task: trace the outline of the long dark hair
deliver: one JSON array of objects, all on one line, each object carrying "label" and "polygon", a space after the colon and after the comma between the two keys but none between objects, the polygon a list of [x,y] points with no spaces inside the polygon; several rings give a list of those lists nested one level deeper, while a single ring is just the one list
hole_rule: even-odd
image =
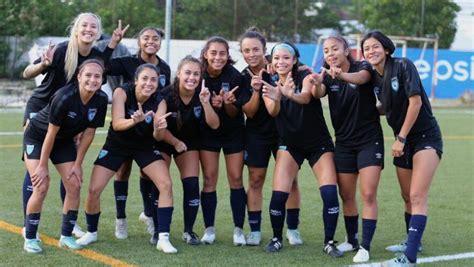
[{"label": "long dark hair", "polygon": [[361,43],[361,51],[365,51],[363,49],[365,41],[369,39],[369,38],[373,38],[380,42],[385,51],[387,52],[385,61],[384,68],[382,92],[380,101],[382,102],[386,116],[389,117],[391,112],[391,81],[393,74],[394,59],[391,57],[395,50],[395,46],[391,39],[381,32],[379,31],[373,31],[368,33],[362,38]]},{"label": "long dark hair", "polygon": [[[351,54],[349,45],[346,39],[340,35],[339,34],[335,34],[328,37],[325,41],[325,42],[330,39],[333,39],[337,41],[342,44],[344,49],[348,49],[349,51],[349,53],[347,57],[346,57],[350,64],[351,64],[355,61],[354,60]],[[325,67],[323,68],[329,69],[330,67],[329,65],[325,60],[323,66]],[[323,45],[324,47],[324,44]]]},{"label": "long dark hair", "polygon": [[211,44],[214,43],[219,43],[224,45],[226,49],[228,56],[227,63],[226,61],[226,66],[235,64],[235,61],[231,58],[229,50],[229,45],[227,40],[222,37],[218,36],[215,36],[208,39],[204,47],[201,51],[200,58],[203,69],[203,71],[207,71],[208,65],[207,58],[206,60],[205,55],[209,49]]},{"label": "long dark hair", "polygon": [[[177,129],[180,130],[182,126],[182,120],[180,111],[181,107],[181,101],[179,93],[179,88],[180,84],[177,74],[172,85],[171,90],[171,95],[176,107],[177,107],[177,114],[176,118],[177,124]],[[177,73],[179,73],[184,65],[188,64],[189,63],[195,63],[199,65],[200,66],[202,65],[199,59],[196,58],[190,55],[188,55],[182,59],[179,63],[177,69]],[[200,68],[201,70],[201,80],[202,78],[202,68]],[[199,87],[200,86],[200,82],[198,86]]]}]

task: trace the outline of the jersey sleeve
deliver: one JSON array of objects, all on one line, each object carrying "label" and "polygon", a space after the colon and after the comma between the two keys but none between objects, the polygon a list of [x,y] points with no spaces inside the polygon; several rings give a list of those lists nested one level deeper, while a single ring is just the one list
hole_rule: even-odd
[{"label": "jersey sleeve", "polygon": [[249,75],[247,74],[241,74],[241,83],[242,87],[239,88],[240,92],[241,104],[242,105],[246,104],[250,99],[252,94],[253,89],[251,86],[251,79]]},{"label": "jersey sleeve", "polygon": [[50,101],[49,105],[50,109],[49,114],[49,123],[50,123],[56,126],[61,126],[64,120],[67,115],[67,113],[69,102],[67,96],[68,95],[62,94],[64,90],[60,90],[59,93],[55,94]]},{"label": "jersey sleeve", "polygon": [[407,96],[410,97],[414,95],[420,95],[423,89],[419,74],[414,64],[409,60],[405,60],[403,65],[402,78],[404,83]]}]

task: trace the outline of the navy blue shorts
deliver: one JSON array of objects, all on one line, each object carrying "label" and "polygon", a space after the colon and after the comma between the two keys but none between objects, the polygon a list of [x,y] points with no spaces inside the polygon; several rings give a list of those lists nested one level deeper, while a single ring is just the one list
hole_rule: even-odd
[{"label": "navy blue shorts", "polygon": [[23,126],[25,126],[27,121],[34,117],[38,112],[48,105],[48,102],[32,97],[30,97],[26,105],[23,120]]},{"label": "navy blue shorts", "polygon": [[244,128],[238,128],[233,131],[225,135],[213,135],[208,132],[201,132],[200,139],[200,150],[210,151],[214,152],[218,152],[222,149],[225,155],[230,154],[238,153],[244,151]]},{"label": "navy blue shorts", "polygon": [[276,156],[276,154],[278,147],[277,139],[273,141],[275,142],[270,142],[273,140],[264,140],[260,137],[254,134],[246,134],[245,139],[244,162],[248,167],[263,168],[267,168],[269,163],[270,157],[273,153],[274,159]]},{"label": "navy blue shorts", "polygon": [[336,171],[339,173],[358,173],[360,169],[370,166],[379,166],[383,168],[384,160],[384,139],[378,139],[380,140],[371,141],[361,146],[354,148],[349,147],[337,144],[336,141],[335,152],[335,159]]},{"label": "navy blue shorts", "polygon": [[111,170],[115,172],[119,169],[123,162],[134,160],[138,165],[141,170],[153,162],[159,160],[163,160],[163,158],[160,151],[152,146],[145,148],[130,148],[122,146],[114,142],[106,142],[103,147],[100,151],[98,156],[93,165],[99,165]]},{"label": "navy blue shorts", "polygon": [[[69,162],[74,162],[76,159],[77,153],[75,144],[73,139],[56,139],[53,145],[52,150],[50,154],[50,158],[53,164],[59,164]],[[30,124],[26,129],[24,133],[23,148],[24,155],[26,155],[27,159],[40,160],[42,148],[45,136],[35,130]]]},{"label": "navy blue shorts", "polygon": [[300,168],[306,158],[311,168],[313,167],[324,153],[330,152],[334,152],[334,145],[332,141],[328,139],[328,141],[316,146],[312,146],[311,148],[300,148],[290,147],[280,142],[278,149],[284,150],[288,151],[293,158],[299,166]]}]

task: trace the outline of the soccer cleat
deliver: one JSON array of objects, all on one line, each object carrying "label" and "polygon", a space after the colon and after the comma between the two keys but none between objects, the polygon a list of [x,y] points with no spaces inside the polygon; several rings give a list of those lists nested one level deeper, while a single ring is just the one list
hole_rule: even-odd
[{"label": "soccer cleat", "polygon": [[169,233],[160,233],[156,248],[160,251],[162,251],[165,253],[176,253],[178,252],[176,248],[170,243],[169,238]]},{"label": "soccer cleat", "polygon": [[411,263],[408,259],[404,254],[399,254],[401,255],[397,255],[397,257],[387,261],[383,262],[382,262],[381,266],[384,267],[411,267],[416,266],[416,263]]},{"label": "soccer cleat", "polygon": [[25,239],[24,243],[24,247],[23,247],[26,252],[31,253],[37,254],[42,252],[42,249],[40,245],[41,242],[37,239]]},{"label": "soccer cleat", "polygon": [[124,219],[116,219],[115,232],[115,237],[118,239],[126,239],[128,236],[128,224],[126,218],[122,218]]},{"label": "soccer cleat", "polygon": [[72,233],[76,238],[81,238],[84,234],[85,236],[85,233],[77,223],[74,226]]},{"label": "soccer cleat", "polygon": [[77,240],[76,239],[76,243],[82,246],[86,246],[89,245],[89,244],[97,241],[97,232],[92,232],[94,233],[89,232],[85,232],[87,233],[82,236],[82,237]]},{"label": "soccer cleat", "polygon": [[340,251],[336,246],[336,242],[332,240],[330,240],[324,245],[323,250],[325,253],[332,257],[341,257],[343,256],[343,252]]},{"label": "soccer cleat", "polygon": [[345,242],[342,243],[337,246],[337,249],[344,253],[346,252],[350,252],[355,251],[360,247],[358,245],[354,245],[348,242],[347,237],[346,238]]},{"label": "soccer cleat", "polygon": [[190,245],[197,245],[201,244],[201,242],[198,237],[196,233],[192,232],[184,232],[182,236],[183,241]]},{"label": "soccer cleat", "polygon": [[[24,226],[22,229],[22,235],[25,240],[26,240],[26,229]],[[40,243],[41,241],[39,234],[40,233],[36,233],[36,238]]]},{"label": "soccer cleat", "polygon": [[298,245],[302,245],[303,243],[303,241],[299,232],[297,229],[292,230],[288,229],[286,233],[286,237],[290,245],[296,246]]},{"label": "soccer cleat", "polygon": [[244,234],[242,228],[236,227],[234,229],[233,240],[233,244],[236,246],[245,246],[246,244],[246,242]]},{"label": "soccer cleat", "polygon": [[250,246],[259,246],[261,242],[261,232],[259,231],[253,231],[255,232],[251,232],[247,235],[246,244]]},{"label": "soccer cleat", "polygon": [[216,238],[215,229],[212,225],[211,227],[208,227],[205,229],[203,237],[201,239],[201,243],[206,244],[212,244],[214,243]]},{"label": "soccer cleat", "polygon": [[265,251],[269,253],[275,253],[282,249],[283,246],[281,240],[275,237],[270,240],[270,241],[265,247]]},{"label": "soccer cleat", "polygon": [[63,236],[62,234],[58,243],[58,247],[62,248],[66,248],[74,250],[82,249],[82,245],[78,244],[75,238],[71,236]]},{"label": "soccer cleat", "polygon": [[[393,245],[386,247],[386,250],[390,252],[397,253],[404,253],[407,247],[407,240],[403,240],[400,244]],[[418,248],[418,252],[421,252],[423,249],[421,242]]]},{"label": "soccer cleat", "polygon": [[139,216],[139,221],[143,222],[147,227],[147,230],[149,234],[153,235],[154,233],[154,225],[152,217],[149,217],[144,214],[144,212],[142,212]]},{"label": "soccer cleat", "polygon": [[359,246],[359,248],[356,254],[353,258],[353,262],[356,263],[361,263],[366,262],[370,260],[370,256],[369,251],[368,251],[364,248],[361,246]]}]

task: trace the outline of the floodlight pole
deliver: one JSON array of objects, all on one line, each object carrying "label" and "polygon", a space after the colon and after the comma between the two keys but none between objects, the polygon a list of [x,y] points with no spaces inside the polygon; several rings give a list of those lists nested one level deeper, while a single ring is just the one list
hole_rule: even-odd
[{"label": "floodlight pole", "polygon": [[166,46],[165,55],[165,61],[169,63],[170,61],[170,45],[171,29],[171,25],[172,5],[172,0],[166,0],[165,28],[165,48]]}]

